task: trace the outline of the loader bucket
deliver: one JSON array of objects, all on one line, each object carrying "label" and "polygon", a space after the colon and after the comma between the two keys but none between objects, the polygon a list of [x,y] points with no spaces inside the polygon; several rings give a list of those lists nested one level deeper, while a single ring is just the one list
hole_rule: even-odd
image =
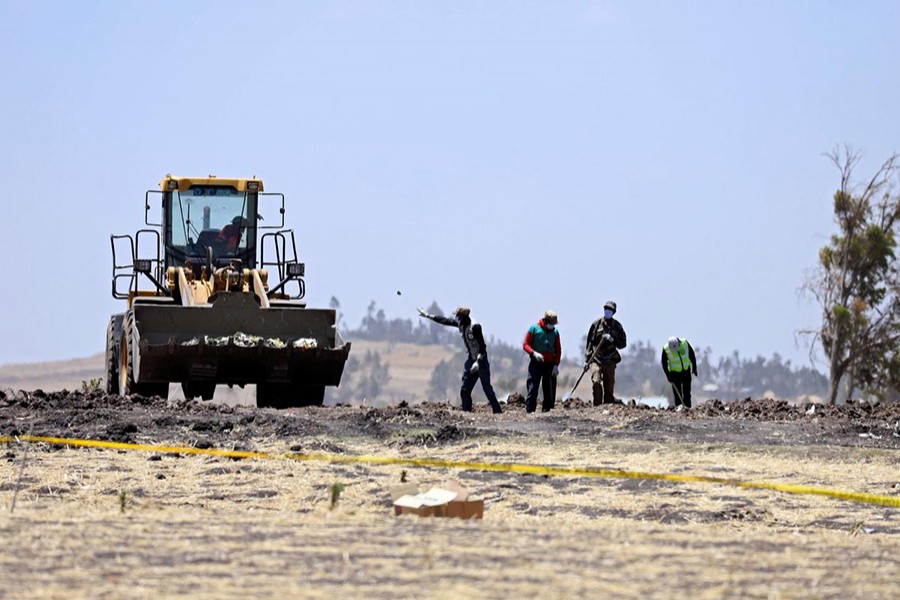
[{"label": "loader bucket", "polygon": [[212,304],[200,306],[184,306],[171,303],[135,303],[133,307],[138,351],[134,367],[137,382],[213,382],[220,384],[290,383],[304,385],[335,386],[339,384],[350,349],[350,343],[341,343],[335,327],[336,313],[331,309],[311,309],[287,303],[261,308],[252,293],[222,292],[212,299]]}]

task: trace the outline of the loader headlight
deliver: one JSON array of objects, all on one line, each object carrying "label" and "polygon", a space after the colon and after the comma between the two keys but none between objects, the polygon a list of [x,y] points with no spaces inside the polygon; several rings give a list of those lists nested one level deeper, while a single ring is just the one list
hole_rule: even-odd
[{"label": "loader headlight", "polygon": [[149,259],[136,259],[134,263],[134,271],[141,273],[150,273],[152,266],[152,261]]},{"label": "loader headlight", "polygon": [[167,182],[166,187],[169,191],[178,189],[178,181],[169,179]]},{"label": "loader headlight", "polygon": [[247,189],[250,191],[258,191],[259,189],[259,182],[257,181],[251,181],[247,182]]},{"label": "loader headlight", "polygon": [[294,277],[301,277],[305,275],[305,263],[289,263],[287,266],[287,272],[289,276]]}]

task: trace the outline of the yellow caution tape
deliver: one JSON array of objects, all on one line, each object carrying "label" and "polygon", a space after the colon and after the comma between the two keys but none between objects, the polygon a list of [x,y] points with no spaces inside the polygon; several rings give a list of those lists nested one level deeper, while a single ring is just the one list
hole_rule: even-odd
[{"label": "yellow caution tape", "polygon": [[377,456],[286,454],[279,455],[261,452],[235,451],[159,445],[137,444],[117,442],[41,436],[22,435],[0,437],[0,443],[26,442],[135,451],[147,451],[163,453],[218,456],[231,458],[272,459],[344,463],[419,466],[469,470],[519,473],[538,475],[659,480],[686,483],[705,483],[738,487],[746,489],[764,489],[793,494],[816,495],[865,504],[890,507],[900,507],[900,497],[828,489],[797,485],[747,481],[714,477],[657,473],[583,467],[568,468],[516,463],[496,463],[453,461],[427,458],[397,458]]}]

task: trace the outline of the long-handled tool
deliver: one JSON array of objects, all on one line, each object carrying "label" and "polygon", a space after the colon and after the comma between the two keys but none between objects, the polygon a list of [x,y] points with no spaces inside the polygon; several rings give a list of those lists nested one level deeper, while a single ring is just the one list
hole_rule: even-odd
[{"label": "long-handled tool", "polygon": [[563,395],[562,402],[566,402],[571,398],[582,379],[589,369],[592,362],[597,353],[605,341],[601,339],[600,343],[598,343],[591,355],[584,365],[583,370],[570,391]]},{"label": "long-handled tool", "polygon": [[583,370],[580,376],[579,376],[571,390],[564,394],[562,398],[562,402],[566,402],[571,398],[583,377],[589,369],[590,361],[588,361],[584,366]]},{"label": "long-handled tool", "polygon": [[677,403],[680,407],[684,405],[683,394],[679,389],[679,388],[683,384],[679,384],[679,387],[677,387],[673,383],[671,386],[675,395],[677,396]]},{"label": "long-handled tool", "polygon": [[684,404],[684,397],[678,389],[678,388],[673,385],[672,387],[672,391],[675,392],[675,395],[678,396],[678,404],[680,405]]}]

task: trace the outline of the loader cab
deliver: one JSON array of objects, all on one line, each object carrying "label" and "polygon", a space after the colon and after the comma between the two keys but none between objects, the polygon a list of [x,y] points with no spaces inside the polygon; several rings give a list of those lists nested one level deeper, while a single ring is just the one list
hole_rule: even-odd
[{"label": "loader cab", "polygon": [[165,267],[182,266],[189,260],[196,267],[206,264],[210,256],[214,268],[230,265],[236,258],[244,268],[256,268],[258,196],[262,188],[262,182],[257,180],[233,180],[168,178],[163,180],[163,244],[165,248]]}]

